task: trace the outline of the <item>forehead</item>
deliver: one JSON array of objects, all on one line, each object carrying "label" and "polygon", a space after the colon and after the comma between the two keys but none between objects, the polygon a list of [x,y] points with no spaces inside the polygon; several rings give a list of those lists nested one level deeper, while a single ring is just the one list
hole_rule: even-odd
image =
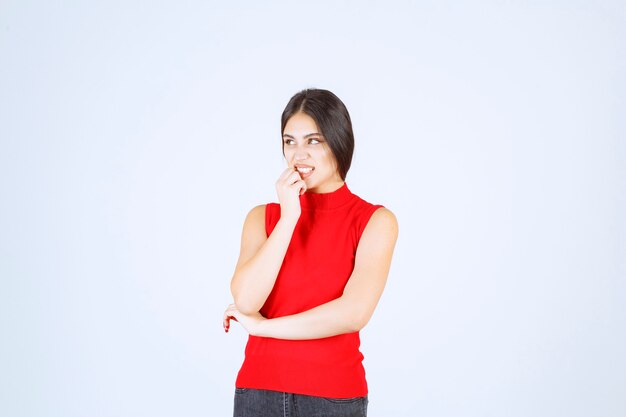
[{"label": "forehead", "polygon": [[287,121],[283,134],[294,137],[304,137],[305,135],[309,135],[317,133],[321,134],[321,133],[314,119],[305,113],[300,112],[295,114]]}]

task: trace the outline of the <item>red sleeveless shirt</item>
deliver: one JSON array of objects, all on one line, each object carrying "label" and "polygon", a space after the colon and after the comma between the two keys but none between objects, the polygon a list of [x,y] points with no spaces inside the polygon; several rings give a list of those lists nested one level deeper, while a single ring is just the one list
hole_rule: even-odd
[{"label": "red sleeveless shirt", "polygon": [[[329,193],[306,193],[300,196],[301,213],[273,288],[259,313],[268,319],[300,313],[340,297],[353,270],[356,250],[362,233],[374,211],[383,206],[369,203],[352,193],[345,182],[339,189]],[[359,331],[319,339],[301,340],[290,340],[261,337],[249,335],[245,351],[245,358],[236,380],[236,387],[263,389],[334,398],[346,398],[364,396],[368,393],[362,354],[359,349],[360,343]],[[280,217],[280,204],[270,202],[266,207],[266,232],[269,237]]]}]

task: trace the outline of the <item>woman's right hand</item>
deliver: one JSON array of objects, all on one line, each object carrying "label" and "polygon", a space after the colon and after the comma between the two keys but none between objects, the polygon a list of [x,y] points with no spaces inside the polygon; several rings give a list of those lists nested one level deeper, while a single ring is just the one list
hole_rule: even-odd
[{"label": "woman's right hand", "polygon": [[305,192],[306,192],[306,184],[294,167],[288,167],[280,176],[276,182],[276,188],[281,209],[281,218],[296,220],[300,217],[301,211],[299,196]]}]

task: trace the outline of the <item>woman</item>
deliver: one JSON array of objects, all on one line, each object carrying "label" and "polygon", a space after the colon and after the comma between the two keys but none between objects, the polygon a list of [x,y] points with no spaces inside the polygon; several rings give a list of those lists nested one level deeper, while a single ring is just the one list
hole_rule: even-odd
[{"label": "woman", "polygon": [[224,314],[223,328],[228,332],[231,319],[239,322],[249,334],[243,364],[237,376],[234,403],[234,416],[366,416],[368,401],[368,391],[360,346],[359,332],[370,319],[385,286],[398,231],[397,220],[391,211],[380,205],[371,204],[352,193],[344,182],[353,157],[354,141],[350,116],[344,104],[330,90],[306,89],[292,96],[282,115],[281,124],[283,154],[288,166],[275,183],[279,202],[254,207],[246,217],[243,228],[240,254],[231,283],[234,304],[230,304]]}]

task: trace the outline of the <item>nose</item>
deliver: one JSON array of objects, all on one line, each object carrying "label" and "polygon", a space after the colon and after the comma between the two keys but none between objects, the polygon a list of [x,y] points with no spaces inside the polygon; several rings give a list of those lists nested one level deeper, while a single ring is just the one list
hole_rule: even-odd
[{"label": "nose", "polygon": [[302,163],[310,158],[310,154],[307,148],[306,144],[300,143],[292,143],[284,147],[284,155],[288,164],[293,165],[293,164]]},{"label": "nose", "polygon": [[300,147],[298,147],[295,152],[294,154],[294,158],[296,161],[300,161],[305,160],[308,158],[308,154],[306,150]]}]

